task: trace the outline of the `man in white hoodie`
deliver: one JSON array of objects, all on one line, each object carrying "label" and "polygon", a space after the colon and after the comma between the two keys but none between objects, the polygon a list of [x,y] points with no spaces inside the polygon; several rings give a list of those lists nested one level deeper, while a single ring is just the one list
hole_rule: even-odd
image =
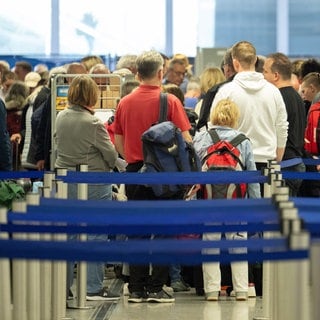
[{"label": "man in white hoodie", "polygon": [[[253,154],[257,169],[260,170],[267,165],[268,159],[282,160],[284,154],[288,133],[288,125],[286,108],[280,92],[278,88],[264,79],[263,74],[255,71],[255,65],[257,60],[256,49],[250,42],[245,41],[241,41],[232,46],[231,52],[234,68],[237,73],[231,82],[224,84],[218,91],[212,103],[211,112],[221,99],[229,99],[235,102],[238,106],[240,110],[240,117],[237,129],[246,134],[252,143]],[[257,295],[262,295],[262,274],[253,277],[254,268],[251,264],[250,268],[249,282],[254,282]],[[261,185],[261,194],[263,194],[263,185]]]},{"label": "man in white hoodie", "polygon": [[282,97],[278,88],[264,79],[263,74],[255,71],[255,65],[257,58],[255,47],[249,42],[245,41],[241,41],[232,46],[232,51],[233,65],[237,73],[233,80],[220,88],[212,104],[211,111],[221,99],[230,99],[236,103],[240,109],[240,116],[238,130],[246,134],[252,142],[255,161],[258,170],[266,166],[269,159],[282,160],[286,144],[288,127],[286,108]]}]

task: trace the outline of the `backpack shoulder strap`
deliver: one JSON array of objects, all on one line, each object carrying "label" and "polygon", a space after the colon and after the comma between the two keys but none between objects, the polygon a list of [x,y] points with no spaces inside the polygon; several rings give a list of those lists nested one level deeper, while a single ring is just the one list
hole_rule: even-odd
[{"label": "backpack shoulder strap", "polygon": [[208,130],[208,134],[209,133],[214,144],[215,144],[221,140],[215,129],[211,128],[213,129]]},{"label": "backpack shoulder strap", "polygon": [[167,99],[167,94],[162,92],[160,94],[160,103],[159,114],[158,123],[163,122],[167,120],[167,114],[168,110]]},{"label": "backpack shoulder strap", "polygon": [[235,147],[237,146],[245,140],[250,138],[247,137],[247,136],[242,133],[239,134],[230,141],[230,145],[231,144]]}]

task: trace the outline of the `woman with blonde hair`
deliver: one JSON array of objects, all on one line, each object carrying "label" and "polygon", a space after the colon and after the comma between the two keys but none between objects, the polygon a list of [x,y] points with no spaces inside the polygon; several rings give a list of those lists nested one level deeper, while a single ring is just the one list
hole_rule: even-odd
[{"label": "woman with blonde hair", "polygon": [[204,95],[206,94],[208,90],[217,84],[224,82],[226,79],[221,69],[217,67],[208,67],[201,73],[200,78],[201,93],[201,98],[197,104],[195,108],[195,111],[199,116],[203,100]]},{"label": "woman with blonde hair", "polygon": [[[213,128],[216,132],[221,140],[230,141],[241,133],[237,130],[240,113],[239,108],[235,103],[228,99],[222,99],[216,106],[211,114],[210,119]],[[221,284],[221,275],[219,262],[203,263],[202,267],[203,271],[204,287],[205,294],[208,301],[218,301]],[[232,277],[232,281],[237,300],[247,300],[248,294],[248,262],[231,262]],[[193,142],[195,149],[201,160],[203,160],[207,153],[207,150],[213,143],[210,133],[207,131],[196,132]],[[242,162],[246,170],[256,170],[250,139],[246,139],[236,146],[239,149]],[[251,198],[260,198],[260,187],[258,183],[248,184],[248,196]],[[243,240],[247,239],[247,232],[230,232],[225,235],[227,239],[236,239]],[[221,240],[221,233],[205,233],[202,240]],[[239,247],[238,251],[234,250],[234,252],[242,253],[244,249]],[[217,249],[209,254],[220,253]]]}]

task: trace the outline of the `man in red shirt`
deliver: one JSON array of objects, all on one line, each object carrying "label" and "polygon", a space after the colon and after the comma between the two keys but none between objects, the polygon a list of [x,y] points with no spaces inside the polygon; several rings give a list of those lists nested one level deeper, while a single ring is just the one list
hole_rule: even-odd
[{"label": "man in red shirt", "polygon": [[[114,128],[115,136],[115,145],[118,152],[128,162],[127,172],[137,172],[143,166],[143,153],[141,137],[143,132],[158,121],[160,102],[161,85],[163,77],[163,59],[160,53],[153,51],[149,51],[143,53],[137,57],[136,63],[137,67],[137,76],[140,82],[140,86],[131,93],[120,100],[115,116]],[[168,267],[161,265],[153,265],[152,270],[152,275],[148,278],[149,272],[149,265],[130,265],[130,274],[129,287],[130,295],[128,299],[129,302],[140,302],[144,301],[153,302],[173,302],[175,298],[161,289],[168,277]],[[168,120],[173,122],[180,129],[185,140],[191,142],[192,138],[189,132],[191,126],[183,107],[179,99],[173,95],[168,94]],[[127,185],[126,190],[128,200],[157,200],[151,188],[141,185]],[[149,278],[149,282],[145,282]]]}]

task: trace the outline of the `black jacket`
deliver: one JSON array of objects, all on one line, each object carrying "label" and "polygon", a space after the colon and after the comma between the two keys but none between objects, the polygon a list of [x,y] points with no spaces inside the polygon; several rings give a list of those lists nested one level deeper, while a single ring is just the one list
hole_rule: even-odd
[{"label": "black jacket", "polygon": [[207,91],[202,101],[199,118],[196,129],[199,130],[204,126],[208,127],[207,126],[207,123],[210,116],[210,111],[212,104],[213,101],[220,87],[226,83],[232,81],[235,75],[233,75],[223,82],[215,85]]}]

